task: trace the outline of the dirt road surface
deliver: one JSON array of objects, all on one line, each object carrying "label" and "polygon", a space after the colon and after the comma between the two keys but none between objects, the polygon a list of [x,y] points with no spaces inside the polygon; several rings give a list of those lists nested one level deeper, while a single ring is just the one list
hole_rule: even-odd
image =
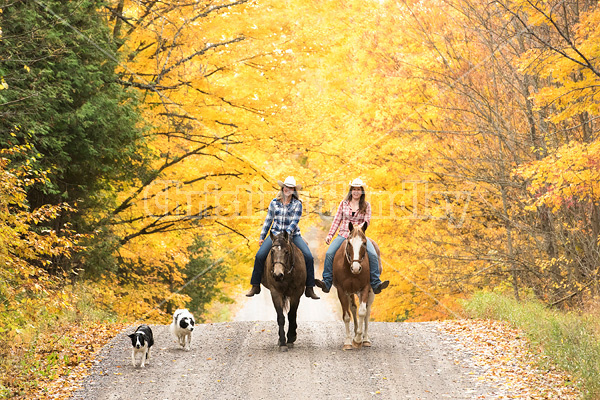
[{"label": "dirt road surface", "polygon": [[198,325],[194,333],[191,351],[187,352],[180,349],[166,326],[153,326],[156,342],[150,363],[143,369],[132,367],[130,357],[130,343],[124,333],[116,337],[103,351],[82,389],[74,394],[73,399],[128,399],[157,399],[161,400],[190,399],[298,399],[302,398],[325,399],[460,399],[489,398],[490,391],[477,380],[478,370],[472,363],[470,355],[451,338],[439,332],[434,323],[373,323],[370,329],[374,347],[342,352],[343,324],[339,321],[303,321],[299,323],[298,339],[294,348],[285,353],[278,350],[276,322],[272,321],[235,321],[237,322]]},{"label": "dirt road surface", "polygon": [[181,350],[166,326],[153,326],[156,342],[150,363],[143,369],[131,366],[130,343],[126,336],[134,327],[116,337],[102,352],[84,386],[71,398],[82,400],[110,400],[245,399],[363,399],[459,399],[494,398],[493,393],[476,378],[482,371],[474,365],[469,354],[450,336],[439,331],[436,323],[371,323],[370,332],[374,347],[343,352],[344,326],[339,316],[335,290],[317,300],[302,298],[299,309],[298,338],[294,348],[285,353],[279,351],[277,343],[277,325],[269,291],[264,289],[261,294],[248,300],[231,323],[199,324],[193,334],[192,349],[188,352]]},{"label": "dirt road surface", "polygon": [[304,398],[321,399],[458,399],[491,398],[489,389],[476,378],[481,373],[471,360],[471,355],[452,337],[439,331],[435,323],[371,323],[370,331],[373,347],[343,352],[344,326],[339,315],[339,306],[335,290],[326,295],[317,290],[322,299],[314,300],[303,297],[300,303],[298,319],[298,340],[289,352],[280,352],[277,343],[276,315],[270,299],[270,292],[263,288],[261,294],[250,299],[240,296],[243,304],[232,321],[227,323],[199,324],[193,334],[191,352],[182,350],[168,331],[168,326],[153,326],[155,341],[150,362],[145,368],[134,368],[131,363],[131,346],[126,334],[131,333],[135,326],[120,334],[102,350],[90,375],[71,399],[96,400],[258,399],[295,400]]}]

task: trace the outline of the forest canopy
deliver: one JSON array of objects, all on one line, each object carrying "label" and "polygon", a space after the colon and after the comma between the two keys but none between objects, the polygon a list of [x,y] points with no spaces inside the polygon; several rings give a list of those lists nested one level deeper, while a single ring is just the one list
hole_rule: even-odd
[{"label": "forest canopy", "polygon": [[380,244],[385,278],[392,281],[374,312],[378,320],[403,321],[453,317],[459,300],[481,289],[508,291],[517,298],[529,295],[561,308],[580,307],[598,298],[600,214],[598,128],[600,73],[600,9],[595,1],[312,1],[77,1],[42,0],[5,2],[0,12],[0,111],[1,185],[0,314],[0,329],[8,335],[25,326],[27,317],[41,312],[38,304],[53,304],[50,313],[77,308],[81,288],[91,294],[99,307],[129,318],[165,318],[175,307],[192,306],[203,320],[216,318],[210,304],[231,302],[248,279],[267,205],[279,190],[276,182],[291,174],[303,185],[304,215],[300,226],[303,233],[326,230],[352,179],[362,177],[374,212],[369,234]]}]

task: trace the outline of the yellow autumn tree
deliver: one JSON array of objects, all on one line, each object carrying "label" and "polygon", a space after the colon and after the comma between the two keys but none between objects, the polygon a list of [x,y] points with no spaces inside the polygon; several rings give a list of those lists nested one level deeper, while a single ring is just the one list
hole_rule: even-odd
[{"label": "yellow autumn tree", "polygon": [[[309,27],[296,4],[275,2],[258,4],[247,1],[191,3],[184,2],[152,3],[116,1],[112,8],[115,35],[123,40],[122,51],[129,56],[121,71],[121,84],[140,89],[144,94],[146,119],[155,126],[148,139],[155,158],[154,167],[133,186],[123,190],[117,206],[107,217],[118,238],[119,276],[118,285],[113,285],[117,297],[128,296],[121,311],[139,315],[168,299],[179,304],[187,300],[173,289],[186,282],[180,271],[189,258],[186,248],[198,234],[207,239],[221,265],[233,265],[231,277],[247,275],[251,265],[250,256],[256,249],[258,232],[267,204],[277,191],[275,181],[293,173],[310,188],[310,175],[303,160],[306,149],[315,147],[308,138],[313,132],[302,135],[302,122],[288,119],[308,76],[307,57],[323,52],[324,45],[310,44],[320,30],[302,32]],[[152,286],[140,304],[132,305],[139,282],[146,282]],[[317,2],[303,6],[318,9]],[[154,307],[153,315],[158,313],[160,307]],[[105,279],[115,279],[109,273]]]},{"label": "yellow autumn tree", "polygon": [[[150,3],[115,1],[113,9],[115,35],[123,39],[122,51],[130,55],[122,70],[122,84],[138,88],[144,93],[147,119],[155,124],[150,143],[156,159],[153,171],[122,193],[121,203],[111,217],[120,239],[122,263],[139,267],[134,279],[154,279],[156,290],[147,304],[169,297],[182,303],[175,287],[185,281],[179,267],[190,259],[186,247],[198,234],[207,237],[217,259],[234,266],[230,276],[247,278],[265,208],[277,189],[275,181],[292,174],[304,184],[305,212],[301,228],[327,227],[352,178],[360,176],[366,181],[374,219],[368,233],[379,242],[384,258],[384,276],[393,282],[375,316],[380,319],[394,320],[439,318],[454,315],[457,300],[481,288],[507,287],[518,297],[528,290],[553,303],[578,290],[578,284],[565,282],[565,272],[582,257],[560,266],[560,253],[571,252],[567,233],[557,221],[570,218],[574,227],[581,223],[588,206],[567,210],[557,191],[539,198],[540,182],[553,178],[552,187],[573,187],[594,192],[593,156],[587,157],[571,175],[558,159],[572,160],[585,153],[596,132],[592,120],[597,111],[594,21],[598,10],[590,3],[554,16],[552,3],[538,7],[529,2],[479,4],[459,1],[347,2],[288,1],[284,2]],[[583,145],[569,144],[568,132],[581,134]],[[593,240],[593,232],[580,240]]]}]

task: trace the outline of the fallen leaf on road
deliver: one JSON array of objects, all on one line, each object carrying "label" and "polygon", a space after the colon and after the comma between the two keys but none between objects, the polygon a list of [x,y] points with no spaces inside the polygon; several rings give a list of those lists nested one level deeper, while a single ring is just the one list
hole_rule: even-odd
[{"label": "fallen leaf on road", "polygon": [[498,390],[497,399],[517,398],[522,399],[548,399],[575,400],[583,396],[574,383],[574,378],[554,367],[546,367],[542,370],[540,366],[548,361],[543,355],[534,353],[529,342],[524,333],[505,322],[486,320],[453,320],[440,322],[439,327],[441,331],[454,336],[459,343],[473,355],[473,360],[476,365],[484,367],[485,372],[476,379],[489,383]]}]

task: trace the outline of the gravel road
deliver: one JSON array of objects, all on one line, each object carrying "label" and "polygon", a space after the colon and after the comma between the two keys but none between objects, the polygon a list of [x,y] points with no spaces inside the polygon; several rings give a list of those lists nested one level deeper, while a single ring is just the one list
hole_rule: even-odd
[{"label": "gravel road", "polygon": [[[459,399],[488,398],[489,390],[476,378],[481,371],[471,362],[471,356],[450,336],[439,331],[435,323],[372,323],[370,329],[374,347],[342,352],[344,328],[340,320],[303,320],[299,322],[298,337],[295,347],[286,353],[278,351],[276,321],[242,321],[238,319],[234,322],[197,325],[192,342],[192,350],[188,352],[181,350],[166,326],[153,326],[156,344],[149,364],[143,369],[132,367],[130,357],[130,343],[126,335],[133,327],[118,336],[103,349],[83,387],[73,395],[72,399],[128,399],[279,399],[375,399]],[[320,310],[328,300],[324,298],[318,301],[303,298],[299,308],[321,304]],[[260,297],[251,300],[260,303]]]},{"label": "gravel road", "polygon": [[[250,299],[240,296],[241,307],[231,323],[198,324],[193,334],[191,352],[182,351],[168,330],[168,326],[153,326],[155,341],[150,362],[144,369],[131,366],[131,346],[126,334],[133,332],[135,325],[113,339],[101,352],[92,370],[72,399],[97,400],[256,399],[296,400],[301,398],[324,399],[459,399],[490,398],[491,391],[476,378],[483,372],[472,361],[471,355],[450,335],[439,331],[437,323],[371,323],[369,331],[374,347],[348,351],[342,351],[345,327],[340,317],[340,308],[335,289],[327,295],[317,290],[322,300],[301,299],[298,315],[298,338],[294,347],[285,353],[278,350],[276,315],[268,290],[263,288],[261,294]],[[322,239],[316,229],[307,233],[311,248],[316,248]]]}]

